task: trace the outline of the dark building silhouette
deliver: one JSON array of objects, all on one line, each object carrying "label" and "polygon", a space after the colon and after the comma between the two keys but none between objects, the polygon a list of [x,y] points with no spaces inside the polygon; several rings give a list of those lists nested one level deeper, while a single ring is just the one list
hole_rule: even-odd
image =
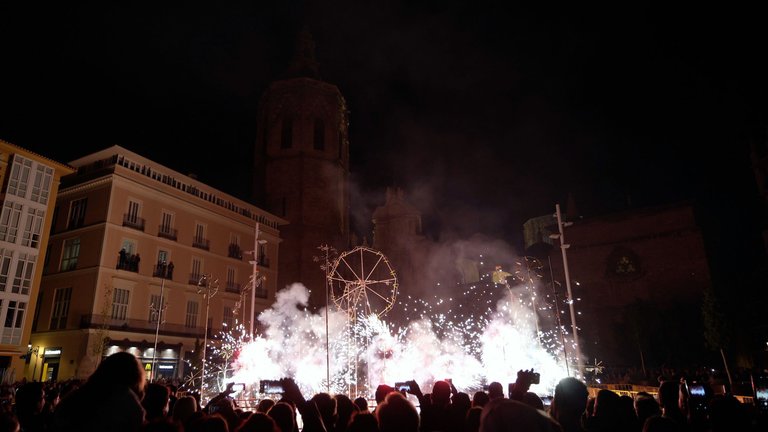
[{"label": "dark building silhouette", "polygon": [[343,252],[349,245],[349,197],[348,188],[349,166],[348,117],[345,99],[337,87],[320,79],[314,53],[314,43],[308,31],[303,31],[297,39],[295,56],[284,78],[273,82],[262,96],[259,107],[255,159],[255,199],[264,207],[289,221],[282,232],[283,241],[280,247],[278,287],[282,288],[294,282],[301,282],[311,290],[310,306],[314,309],[325,304],[325,274],[313,257],[320,255],[319,246],[330,245]]}]

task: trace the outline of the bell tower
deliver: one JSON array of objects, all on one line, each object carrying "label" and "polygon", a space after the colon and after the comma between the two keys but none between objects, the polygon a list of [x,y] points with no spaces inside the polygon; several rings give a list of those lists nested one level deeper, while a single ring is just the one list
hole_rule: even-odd
[{"label": "bell tower", "polygon": [[282,242],[279,249],[278,290],[294,282],[301,282],[311,291],[310,307],[314,309],[325,306],[325,274],[313,257],[322,255],[318,247],[322,245],[332,246],[341,252],[349,247],[349,193],[348,189],[349,167],[348,114],[345,99],[336,86],[320,80],[312,36],[305,30],[298,35],[294,58],[284,77],[271,83],[259,102],[255,159],[255,199],[269,211],[288,220],[289,224],[281,228]]}]

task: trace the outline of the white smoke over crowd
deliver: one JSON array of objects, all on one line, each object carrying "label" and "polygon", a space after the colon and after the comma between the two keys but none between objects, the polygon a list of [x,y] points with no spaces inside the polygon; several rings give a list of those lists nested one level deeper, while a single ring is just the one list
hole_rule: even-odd
[{"label": "white smoke over crowd", "polygon": [[[460,322],[445,321],[423,313],[415,315],[405,327],[397,328],[376,316],[348,318],[347,312],[331,310],[326,319],[326,310],[314,314],[305,310],[310,293],[303,285],[296,283],[279,292],[274,305],[258,317],[265,329],[254,340],[244,345],[234,365],[234,381],[258,385],[259,381],[291,376],[308,395],[322,391],[370,396],[379,384],[393,385],[399,381],[414,380],[428,393],[434,381],[450,377],[459,391],[471,392],[492,381],[505,383],[514,382],[518,370],[532,368],[541,373],[541,384],[530,389],[541,394],[549,394],[558,380],[567,376],[561,357],[548,351],[541,344],[536,321],[538,315],[521,300],[525,292],[520,288],[512,289],[484,316],[471,317]],[[474,319],[485,324],[480,331],[466,329],[477,328],[476,323],[466,322]],[[328,347],[326,351],[326,324]]]}]

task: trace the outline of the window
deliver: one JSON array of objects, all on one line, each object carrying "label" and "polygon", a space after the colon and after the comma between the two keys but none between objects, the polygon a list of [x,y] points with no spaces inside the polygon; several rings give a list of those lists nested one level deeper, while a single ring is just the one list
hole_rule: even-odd
[{"label": "window", "polygon": [[164,263],[166,264],[170,262],[169,256],[169,252],[166,250],[162,250],[162,249],[158,251],[158,256],[157,260],[158,264],[162,264]]},{"label": "window", "polygon": [[127,216],[127,220],[132,223],[136,224],[139,222],[140,210],[140,203],[130,200],[129,200]]},{"label": "window", "polygon": [[2,214],[0,214],[0,240],[6,241],[10,243],[15,243],[18,232],[18,227],[21,214],[22,204],[14,203],[10,201],[6,201],[3,207]]},{"label": "window", "polygon": [[190,328],[196,328],[197,326],[198,312],[199,306],[198,302],[191,300],[187,302],[186,316],[185,323],[185,327]]},{"label": "window", "polygon": [[34,266],[37,259],[35,255],[20,254],[19,259],[17,263],[15,275],[13,282],[12,289],[12,293],[20,293],[23,295],[29,295],[34,270]]},{"label": "window", "polygon": [[202,260],[199,258],[193,256],[191,264],[191,279],[196,285],[202,274]]},{"label": "window", "polygon": [[319,118],[315,118],[314,123],[314,139],[313,146],[315,150],[325,150],[325,132],[323,120]]},{"label": "window", "polygon": [[31,200],[39,203],[45,205],[47,204],[49,196],[53,173],[53,168],[38,164],[32,189]]},{"label": "window", "polygon": [[127,255],[134,255],[136,250],[136,243],[134,240],[126,239],[122,241],[121,245],[121,249],[125,250]]},{"label": "window", "polygon": [[26,302],[8,301],[8,308],[6,312],[3,333],[1,343],[6,344],[19,344],[21,336],[25,310],[26,310]]},{"label": "window", "polygon": [[172,234],[173,222],[173,214],[164,210],[162,213],[161,218],[160,232],[167,235]]},{"label": "window", "polygon": [[49,330],[63,329],[66,328],[66,323],[68,316],[72,290],[70,286],[66,288],[60,288],[56,289],[54,299],[53,310]]},{"label": "window", "polygon": [[230,307],[226,307],[226,305],[223,309],[223,323],[224,323],[226,327],[231,329],[235,325],[235,321],[233,311],[234,310]]},{"label": "window", "polygon": [[236,272],[235,268],[231,267],[227,267],[226,287],[224,288],[228,291],[233,292],[239,292],[239,286],[236,281]]},{"label": "window", "polygon": [[77,266],[78,259],[79,255],[80,245],[80,238],[75,238],[73,239],[69,239],[64,241],[63,251],[61,264],[60,271],[67,271],[74,270]]},{"label": "window", "polygon": [[11,263],[13,255],[13,251],[2,250],[2,256],[0,256],[0,291],[6,291]]},{"label": "window", "polygon": [[112,313],[111,318],[115,320],[124,320],[126,319],[129,302],[129,291],[126,289],[115,288],[113,294]]},{"label": "window", "polygon": [[205,227],[203,224],[197,223],[195,227],[195,229],[194,238],[196,242],[201,243],[204,241],[205,237]]},{"label": "window", "polygon": [[288,149],[292,147],[292,135],[293,123],[291,117],[287,117],[283,119],[282,124],[281,137],[281,141],[280,145],[281,149]]},{"label": "window", "polygon": [[70,205],[70,210],[68,222],[67,229],[73,229],[78,228],[83,226],[87,204],[87,198],[83,198],[81,199],[72,201]]},{"label": "window", "polygon": [[22,245],[34,248],[38,248],[40,240],[44,214],[43,210],[29,208],[22,239]]},{"label": "window", "polygon": [[9,194],[25,198],[27,190],[30,171],[31,171],[32,161],[18,155],[14,155],[14,159],[9,178],[7,192]]}]

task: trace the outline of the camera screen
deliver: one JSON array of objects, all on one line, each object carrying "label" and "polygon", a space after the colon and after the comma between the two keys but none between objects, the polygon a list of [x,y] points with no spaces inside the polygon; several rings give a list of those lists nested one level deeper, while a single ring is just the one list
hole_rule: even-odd
[{"label": "camera screen", "polygon": [[276,394],[285,392],[282,385],[279,381],[275,381],[269,380],[271,381],[261,381],[260,385],[260,389],[261,393],[268,394]]},{"label": "camera screen", "polygon": [[241,383],[237,384],[233,384],[231,388],[234,392],[241,392],[244,390],[245,384]]},{"label": "camera screen", "polygon": [[704,386],[700,385],[691,385],[690,388],[690,395],[692,396],[703,397],[707,394],[705,392]]}]

